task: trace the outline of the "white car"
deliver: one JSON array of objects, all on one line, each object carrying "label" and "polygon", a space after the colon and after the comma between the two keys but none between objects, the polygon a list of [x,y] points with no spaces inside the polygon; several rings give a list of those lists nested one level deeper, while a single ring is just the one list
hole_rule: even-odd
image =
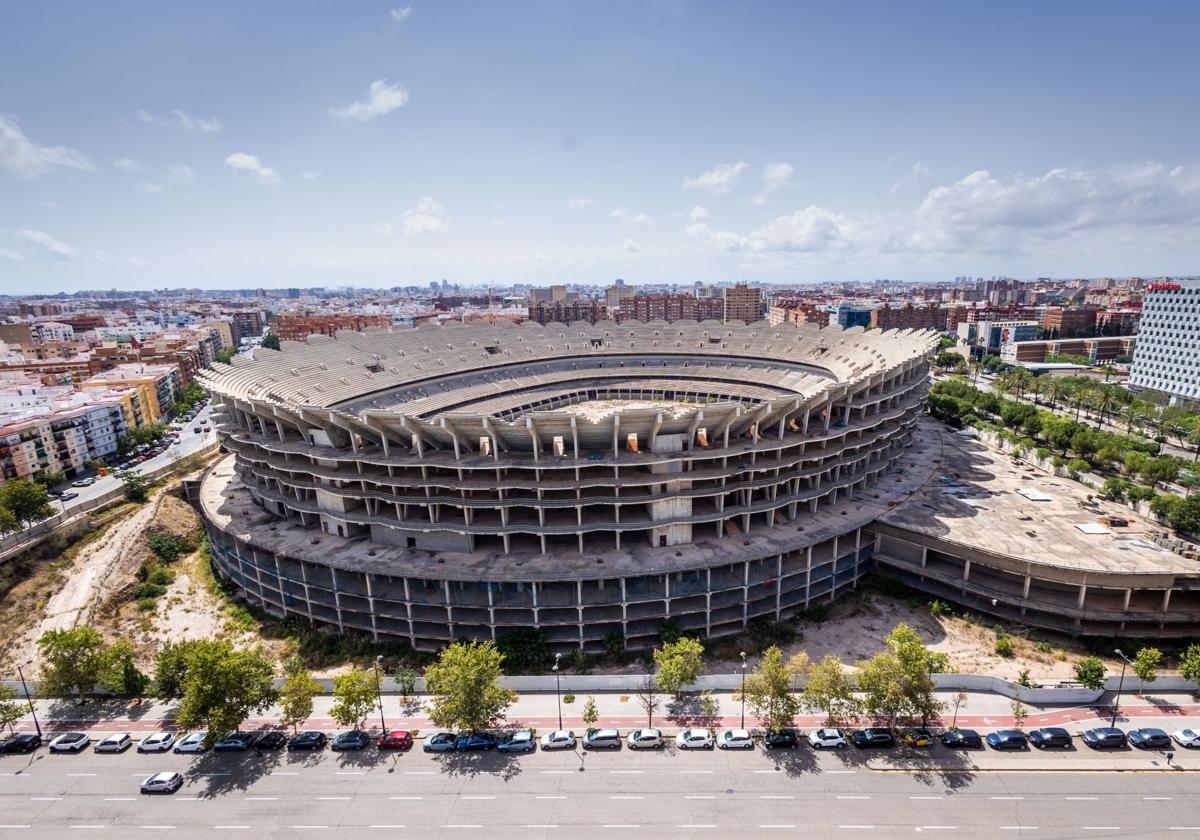
[{"label": "white car", "polygon": [[203,731],[190,733],[175,743],[174,748],[174,753],[201,753],[208,750],[204,743],[207,733]]},{"label": "white car", "polygon": [[175,743],[176,738],[173,733],[163,731],[151,734],[140,741],[136,750],[141,753],[160,752],[164,752],[170,750]]},{"label": "white car", "polygon": [[132,740],[129,734],[125,733],[121,733],[108,736],[97,743],[94,748],[94,752],[101,753],[111,752],[116,753],[122,752],[127,749],[132,745]]},{"label": "white car", "polygon": [[164,793],[172,793],[180,788],[184,778],[177,772],[167,771],[158,773],[145,779],[141,784],[141,793],[146,794],[159,792]]},{"label": "white car", "polygon": [[627,738],[627,744],[630,749],[658,749],[664,747],[664,742],[661,731],[655,728],[645,728],[632,731]]},{"label": "white car", "polygon": [[675,738],[676,747],[681,750],[686,749],[712,749],[714,745],[713,737],[709,730],[700,728],[690,728],[682,731]]},{"label": "white car", "polygon": [[1172,733],[1172,739],[1180,746],[1186,748],[1200,748],[1200,730],[1185,728]]},{"label": "white car", "polygon": [[576,745],[576,737],[573,731],[567,730],[555,730],[549,732],[542,736],[540,742],[542,750],[574,749]]},{"label": "white car", "polygon": [[842,749],[846,748],[847,742],[845,736],[839,729],[833,728],[817,729],[809,733],[808,738],[810,746],[814,749],[832,749],[830,748]]},{"label": "white car", "polygon": [[55,738],[49,743],[48,748],[51,752],[79,752],[86,748],[90,742],[90,737],[84,733],[71,732],[73,733],[66,733]]},{"label": "white car", "polygon": [[723,731],[718,741],[718,746],[722,749],[753,749],[754,745],[754,741],[750,731],[743,729],[731,729]]},{"label": "white car", "polygon": [[453,733],[445,732],[437,732],[429,734],[424,738],[422,747],[424,752],[450,752],[456,749],[458,738]]},{"label": "white car", "polygon": [[79,488],[88,487],[96,483],[96,478],[88,477],[74,481],[71,486]]}]

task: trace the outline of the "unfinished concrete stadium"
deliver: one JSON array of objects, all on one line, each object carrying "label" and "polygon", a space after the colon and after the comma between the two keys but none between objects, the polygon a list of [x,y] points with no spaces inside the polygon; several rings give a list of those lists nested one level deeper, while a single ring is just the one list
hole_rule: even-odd
[{"label": "unfinished concrete stadium", "polygon": [[201,486],[201,502],[218,570],[264,610],[378,638],[398,637],[426,650],[458,638],[495,638],[511,627],[539,626],[552,646],[600,650],[614,632],[634,648],[653,643],[664,620],[712,636],[737,633],[756,617],[784,618],[855,585],[870,565],[875,519],[920,478],[892,468],[905,452],[925,398],[933,334],[924,332],[704,323],[495,324],[480,322],[310,337],[209,372],[204,382],[221,404],[217,419],[230,455],[210,471]]}]

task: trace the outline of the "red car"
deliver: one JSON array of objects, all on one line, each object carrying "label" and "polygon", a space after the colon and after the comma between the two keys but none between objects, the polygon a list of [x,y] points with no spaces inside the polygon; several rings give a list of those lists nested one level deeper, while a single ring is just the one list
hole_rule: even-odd
[{"label": "red car", "polygon": [[402,730],[395,730],[379,738],[377,743],[380,750],[405,750],[410,749],[413,745],[413,739],[409,731]]}]

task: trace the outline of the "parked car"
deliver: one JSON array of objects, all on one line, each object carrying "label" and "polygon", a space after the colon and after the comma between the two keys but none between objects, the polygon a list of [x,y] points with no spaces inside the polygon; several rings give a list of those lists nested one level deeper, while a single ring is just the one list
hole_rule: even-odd
[{"label": "parked car", "polygon": [[364,749],[370,745],[372,739],[365,732],[358,730],[344,732],[337,735],[330,744],[330,748],[334,751],[358,751]]},{"label": "parked car", "polygon": [[1094,749],[1123,749],[1127,747],[1127,737],[1123,731],[1114,727],[1100,727],[1087,730],[1082,733],[1081,738],[1085,744]]},{"label": "parked car", "polygon": [[181,774],[177,772],[165,771],[148,777],[141,783],[140,790],[142,794],[161,793],[172,793],[176,791],[182,786],[183,778]]},{"label": "parked car", "polygon": [[1164,730],[1156,728],[1139,728],[1128,732],[1128,740],[1133,746],[1143,749],[1154,749],[1169,748],[1171,744],[1171,738]]},{"label": "parked car", "polygon": [[764,746],[769,749],[795,749],[799,747],[800,740],[798,731],[794,728],[785,728],[776,730],[769,730],[764,737]]},{"label": "parked car", "polygon": [[29,753],[37,749],[41,744],[42,740],[40,736],[30,733],[20,733],[12,736],[0,743],[0,753],[10,754],[15,753]]},{"label": "parked car", "polygon": [[980,749],[984,746],[982,739],[976,730],[966,729],[952,729],[944,732],[938,737],[944,747],[959,749]]},{"label": "parked car", "polygon": [[619,730],[611,728],[591,729],[584,737],[582,746],[586,749],[619,749],[621,745]]},{"label": "parked car", "polygon": [[254,740],[254,735],[250,733],[234,732],[219,740],[214,743],[213,748],[213,752],[240,751],[245,751],[250,747]]},{"label": "parked car", "polygon": [[1047,727],[1033,730],[1029,734],[1028,739],[1030,744],[1039,749],[1056,748],[1070,749],[1073,744],[1072,737],[1066,729],[1059,727]]},{"label": "parked car", "polygon": [[808,742],[813,749],[844,749],[847,745],[846,739],[842,731],[836,728],[822,728],[810,732],[808,738]]},{"label": "parked car", "polygon": [[553,730],[542,736],[540,742],[542,750],[574,749],[576,745],[576,737],[573,731],[567,730]]},{"label": "parked car", "polygon": [[1200,730],[1185,728],[1174,732],[1171,737],[1180,747],[1193,749],[1200,748]]},{"label": "parked car", "polygon": [[455,749],[461,751],[487,751],[497,746],[497,738],[490,733],[484,732],[479,732],[460,736],[456,744]]},{"label": "parked car", "polygon": [[413,739],[411,733],[406,730],[394,730],[382,736],[378,740],[377,745],[380,750],[409,750],[413,745]]},{"label": "parked car", "polygon": [[907,746],[922,748],[931,746],[933,738],[932,734],[927,728],[911,728],[906,731],[904,735],[904,741]]},{"label": "parked car", "polygon": [[207,733],[203,731],[190,733],[177,741],[173,749],[174,753],[201,753],[208,750],[204,743]]},{"label": "parked car", "polygon": [[71,486],[79,488],[88,487],[96,483],[96,479],[92,477],[86,477],[72,482]]},{"label": "parked car", "polygon": [[853,732],[852,739],[854,745],[859,748],[888,748],[894,746],[896,740],[890,730],[882,728],[868,728]]},{"label": "parked car", "polygon": [[535,751],[537,747],[537,741],[531,729],[522,729],[502,735],[497,745],[499,751],[508,753],[531,752]]},{"label": "parked car", "polygon": [[289,751],[298,750],[321,750],[326,746],[328,739],[324,732],[316,731],[305,731],[291,737],[286,744]]},{"label": "parked car", "polygon": [[137,752],[141,753],[164,752],[170,750],[176,741],[176,737],[172,732],[161,731],[147,736],[140,741],[137,747]]},{"label": "parked car", "polygon": [[201,433],[202,427],[200,426],[194,426],[192,429],[193,433],[197,434]]},{"label": "parked car", "polygon": [[644,728],[632,731],[627,738],[627,743],[630,749],[661,749],[665,744],[661,731],[655,728]]},{"label": "parked car", "polygon": [[703,749],[710,750],[715,746],[711,730],[700,728],[690,728],[682,731],[675,738],[676,747],[681,750]]},{"label": "parked car", "polygon": [[717,744],[720,749],[753,749],[754,743],[752,734],[747,729],[730,729],[722,732],[718,739]]},{"label": "parked car", "polygon": [[1001,730],[987,734],[986,743],[995,750],[1023,750],[1028,748],[1028,742],[1025,734],[1018,730]]},{"label": "parked car", "polygon": [[257,750],[277,750],[282,748],[286,745],[288,738],[284,732],[277,730],[271,730],[262,733],[257,736],[252,743],[252,747]]},{"label": "parked car", "polygon": [[48,749],[52,752],[73,752],[78,753],[89,745],[91,738],[85,733],[71,732],[58,736],[49,742]]},{"label": "parked car", "polygon": [[453,734],[446,732],[437,732],[426,736],[423,742],[423,752],[446,752],[455,750],[458,738]]},{"label": "parked car", "polygon": [[58,498],[60,501],[64,502],[72,500],[78,498],[79,494],[75,492],[66,492],[61,494]]},{"label": "parked car", "polygon": [[96,743],[93,749],[98,753],[116,753],[123,752],[131,746],[133,742],[129,734],[125,733],[121,733],[108,736]]}]

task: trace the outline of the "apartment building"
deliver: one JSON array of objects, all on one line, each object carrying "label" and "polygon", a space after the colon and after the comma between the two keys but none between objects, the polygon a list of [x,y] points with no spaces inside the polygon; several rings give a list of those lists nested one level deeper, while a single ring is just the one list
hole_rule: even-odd
[{"label": "apartment building", "polygon": [[1200,400],[1200,276],[1157,280],[1147,285],[1132,366],[1128,383],[1131,387],[1151,389],[1169,394],[1172,402]]},{"label": "apartment building", "polygon": [[740,321],[748,324],[762,319],[762,292],[760,288],[737,283],[735,287],[724,288],[724,318],[725,322]]}]

